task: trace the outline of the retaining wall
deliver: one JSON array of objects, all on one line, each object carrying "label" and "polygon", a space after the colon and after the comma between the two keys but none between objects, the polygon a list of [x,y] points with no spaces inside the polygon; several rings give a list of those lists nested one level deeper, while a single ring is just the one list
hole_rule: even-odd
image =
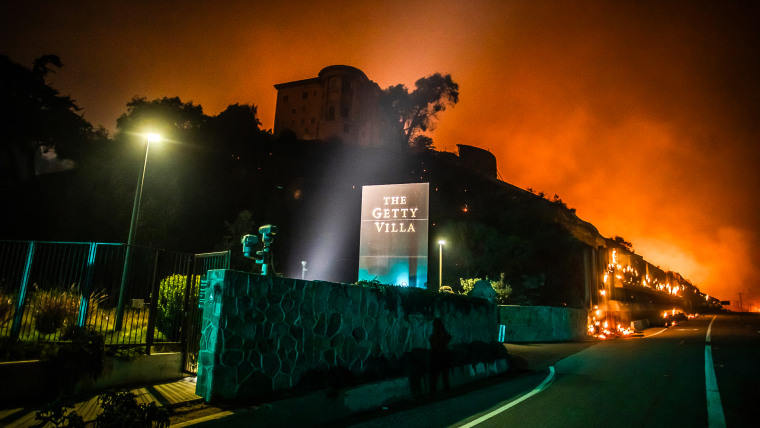
[{"label": "retaining wall", "polygon": [[308,382],[324,381],[324,373],[336,377],[371,375],[388,378],[410,369],[418,370],[430,367],[430,340],[434,318],[440,318],[451,337],[452,365],[471,363],[462,359],[464,352],[457,354],[456,350],[475,345],[486,356],[497,338],[497,306],[484,300],[441,293],[428,294],[418,289],[371,287],[272,277],[227,270],[213,270],[208,273],[207,297],[204,306],[196,393],[209,401],[262,397],[273,392],[308,386]]},{"label": "retaining wall", "polygon": [[552,342],[559,341],[580,340],[587,337],[587,330],[588,316],[586,310],[543,306],[498,306],[500,322],[504,327],[504,334],[503,341],[508,343],[531,342]]}]

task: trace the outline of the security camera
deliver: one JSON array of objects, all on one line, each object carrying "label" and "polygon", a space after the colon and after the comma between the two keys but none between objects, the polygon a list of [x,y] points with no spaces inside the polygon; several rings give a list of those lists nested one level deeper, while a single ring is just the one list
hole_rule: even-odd
[{"label": "security camera", "polygon": [[243,236],[241,240],[242,247],[243,251],[243,255],[248,258],[255,258],[254,254],[256,245],[257,245],[259,240],[257,235],[248,234]]},{"label": "security camera", "polygon": [[268,224],[269,225],[264,225],[259,228],[259,233],[263,235],[266,234],[270,235],[274,235],[278,232],[278,228],[274,225]]},{"label": "security camera", "polygon": [[260,227],[259,232],[262,236],[262,241],[265,245],[265,247],[268,251],[268,247],[271,243],[273,239],[273,236],[277,233],[278,229],[275,225],[268,224]]}]

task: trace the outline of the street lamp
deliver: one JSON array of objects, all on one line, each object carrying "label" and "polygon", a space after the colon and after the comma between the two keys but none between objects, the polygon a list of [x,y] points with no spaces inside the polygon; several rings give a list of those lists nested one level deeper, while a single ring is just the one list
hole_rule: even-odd
[{"label": "street lamp", "polygon": [[123,271],[114,329],[118,331],[121,330],[123,317],[124,308],[126,301],[127,281],[129,269],[131,262],[131,251],[135,241],[138,217],[141,201],[141,197],[145,175],[145,171],[147,164],[150,142],[158,142],[162,139],[160,135],[153,133],[144,134],[146,141],[146,148],[144,161],[140,170],[134,198],[132,213],[126,251],[125,260]]},{"label": "street lamp", "polygon": [[141,201],[141,197],[149,151],[150,143],[153,142],[158,142],[162,139],[160,135],[153,133],[145,134],[146,142],[147,140],[144,162],[140,171],[139,177],[136,189],[128,238],[127,245],[133,245],[135,238],[140,205]]},{"label": "street lamp", "polygon": [[438,241],[439,247],[439,292],[442,286],[442,253],[443,245],[445,244],[445,240],[442,239]]}]

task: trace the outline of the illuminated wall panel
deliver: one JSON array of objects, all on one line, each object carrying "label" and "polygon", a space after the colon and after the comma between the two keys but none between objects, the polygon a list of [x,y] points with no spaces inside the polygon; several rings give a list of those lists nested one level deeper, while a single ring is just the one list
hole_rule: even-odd
[{"label": "illuminated wall panel", "polygon": [[363,186],[362,197],[359,272],[359,280],[371,281],[377,279],[380,283],[425,288],[427,284],[428,252],[428,219],[429,183],[412,183],[391,185]]}]

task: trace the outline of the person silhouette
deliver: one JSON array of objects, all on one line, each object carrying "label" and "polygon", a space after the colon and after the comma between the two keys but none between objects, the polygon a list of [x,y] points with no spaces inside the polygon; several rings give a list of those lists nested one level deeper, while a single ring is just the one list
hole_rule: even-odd
[{"label": "person silhouette", "polygon": [[434,395],[438,378],[442,376],[443,384],[443,389],[449,390],[449,353],[448,346],[452,337],[446,330],[443,321],[439,318],[435,318],[433,322],[433,331],[430,337],[431,348],[430,375],[430,393]]}]

